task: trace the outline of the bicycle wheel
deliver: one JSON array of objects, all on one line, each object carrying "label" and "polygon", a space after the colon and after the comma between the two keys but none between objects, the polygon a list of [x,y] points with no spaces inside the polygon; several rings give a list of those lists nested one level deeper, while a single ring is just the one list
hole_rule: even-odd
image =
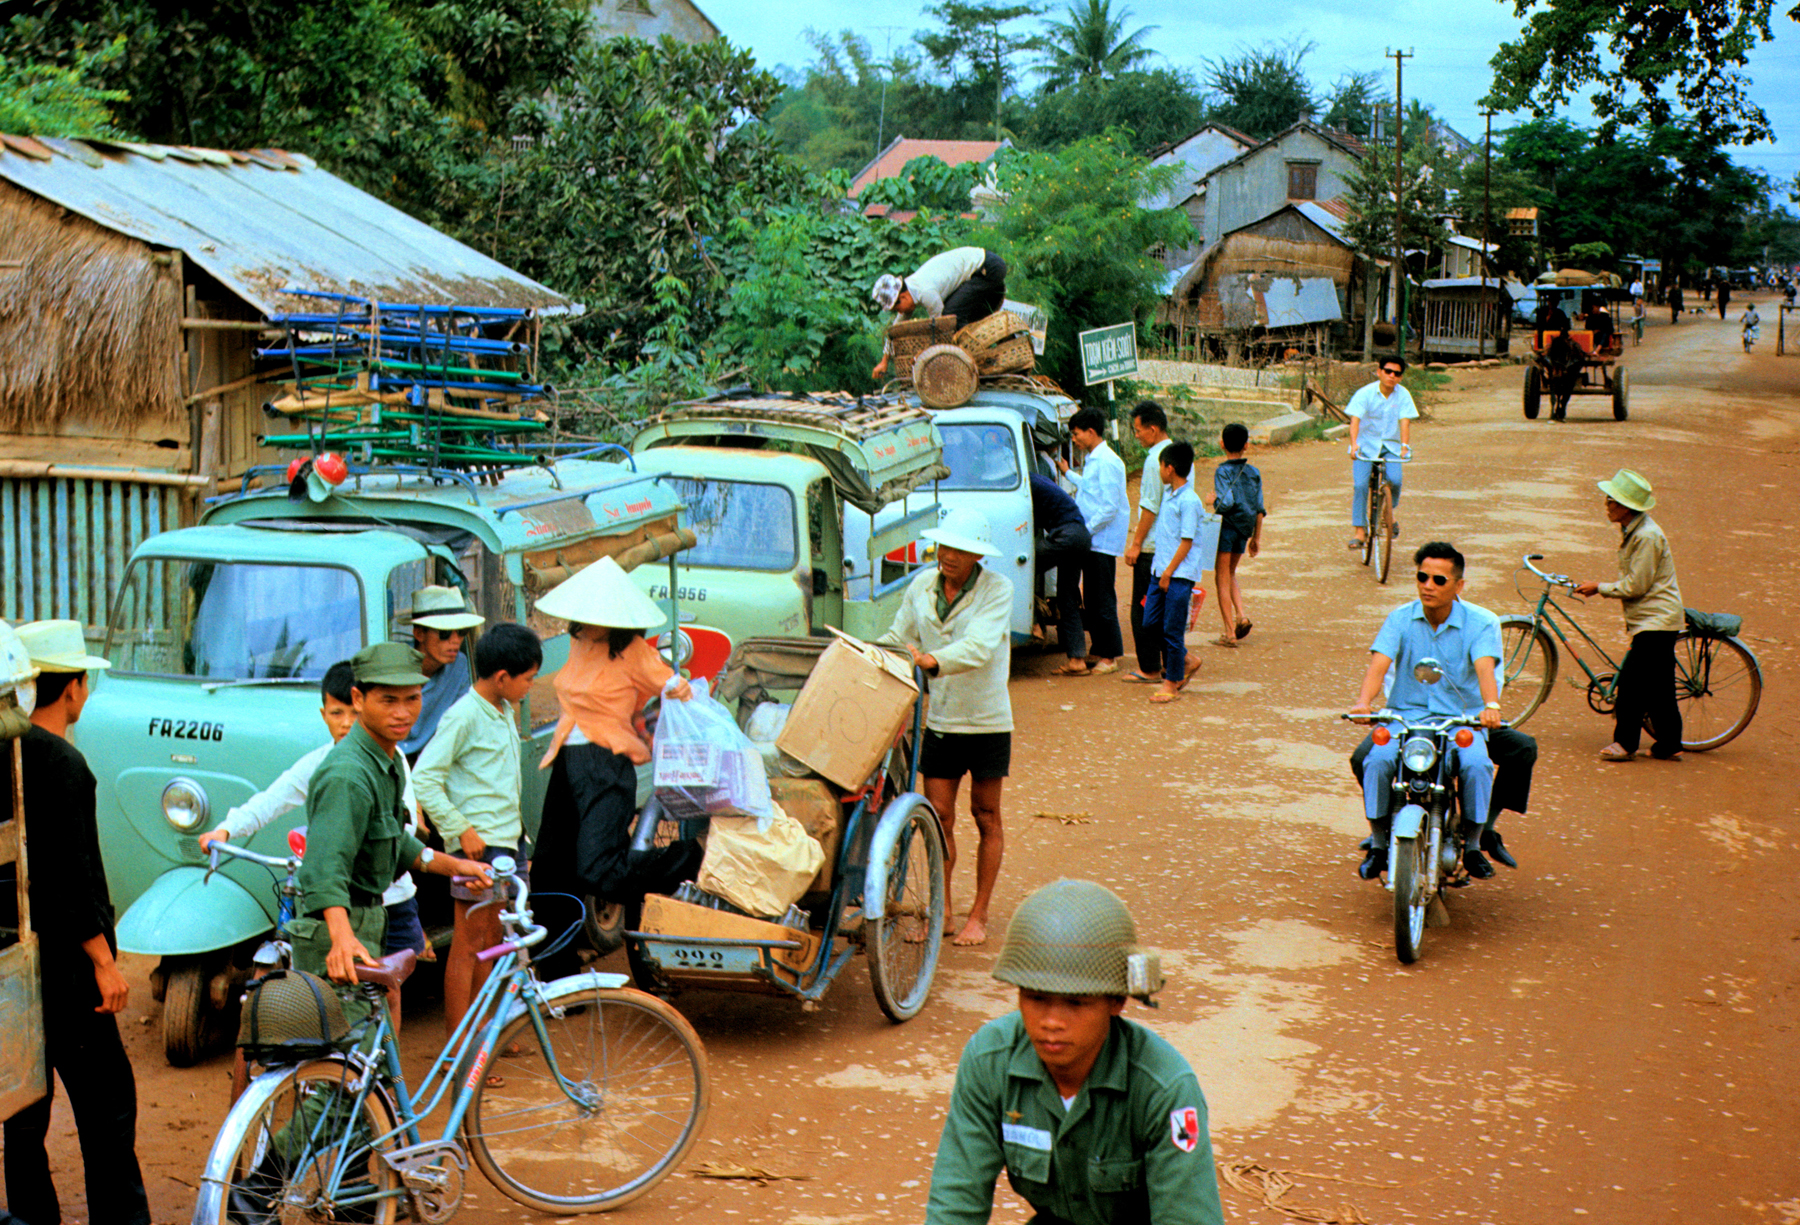
[{"label": "bicycle wheel", "polygon": [[932,807],[919,796],[894,802],[912,806],[895,825],[884,819],[874,834],[870,857],[888,865],[882,917],[867,924],[864,946],[868,959],[871,985],[880,1008],[891,1021],[902,1022],[917,1014],[927,998],[942,944],[945,906],[944,852],[941,829]]},{"label": "bicycle wheel", "polygon": [[1373,546],[1375,575],[1378,583],[1386,584],[1391,562],[1394,534],[1394,521],[1391,488],[1378,472],[1376,479],[1379,485],[1379,492],[1376,498],[1376,509],[1371,521],[1369,529]]},{"label": "bicycle wheel", "polygon": [[1736,737],[1748,726],[1760,703],[1762,680],[1759,664],[1751,651],[1736,639],[1708,638],[1684,632],[1675,642],[1677,702],[1683,718],[1682,749],[1704,751],[1720,747]]},{"label": "bicycle wheel", "polygon": [[1375,545],[1375,532],[1378,519],[1379,504],[1376,491],[1381,481],[1382,472],[1379,464],[1374,464],[1372,468],[1366,506],[1364,536],[1361,552],[1361,563],[1369,566],[1373,556]]},{"label": "bicycle wheel", "polygon": [[1501,617],[1502,674],[1501,717],[1516,728],[1535,712],[1549,695],[1557,675],[1558,659],[1556,647],[1549,633],[1528,616],[1511,615]]},{"label": "bicycle wheel", "polygon": [[548,1043],[541,1041],[529,1010],[502,1029],[495,1051],[521,1050],[520,1056],[496,1060],[488,1069],[505,1083],[478,1085],[463,1126],[471,1156],[488,1180],[514,1201],[543,1212],[561,1214],[596,1212],[615,1208],[642,1195],[671,1172],[694,1144],[708,1109],[709,1087],[703,1044],[682,1016],[663,1001],[634,989],[593,988],[558,997],[538,1012]]},{"label": "bicycle wheel", "polygon": [[288,1221],[353,1222],[388,1225],[396,1220],[400,1201],[398,1177],[379,1155],[397,1141],[374,1142],[394,1129],[393,1110],[384,1097],[372,1091],[357,1108],[348,1079],[352,1074],[343,1061],[330,1060],[297,1066],[268,1094],[247,1093],[228,1116],[209,1158],[195,1218],[243,1225],[284,1225]]}]

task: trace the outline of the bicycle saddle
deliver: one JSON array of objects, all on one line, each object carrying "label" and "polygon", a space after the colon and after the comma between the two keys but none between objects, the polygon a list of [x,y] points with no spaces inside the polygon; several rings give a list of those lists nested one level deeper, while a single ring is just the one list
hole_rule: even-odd
[{"label": "bicycle saddle", "polygon": [[356,968],[356,975],[359,982],[372,984],[391,994],[399,991],[401,986],[417,966],[417,955],[412,949],[404,949],[381,959],[378,965],[359,964]]}]

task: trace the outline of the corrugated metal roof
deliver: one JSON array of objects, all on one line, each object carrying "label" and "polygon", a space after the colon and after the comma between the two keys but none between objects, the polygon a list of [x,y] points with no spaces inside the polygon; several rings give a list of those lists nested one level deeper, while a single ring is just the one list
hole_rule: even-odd
[{"label": "corrugated metal roof", "polygon": [[290,286],[356,294],[386,301],[541,308],[550,313],[581,313],[580,305],[342,181],[302,155],[275,150],[226,151],[119,143],[6,137],[0,144],[0,178],[112,230],[158,247],[177,249],[266,315],[294,309],[303,301],[276,292]]},{"label": "corrugated metal roof", "polygon": [[1295,202],[1292,206],[1304,216],[1340,242],[1347,246],[1351,245],[1345,233],[1345,222],[1347,218],[1316,202],[1310,201]]}]

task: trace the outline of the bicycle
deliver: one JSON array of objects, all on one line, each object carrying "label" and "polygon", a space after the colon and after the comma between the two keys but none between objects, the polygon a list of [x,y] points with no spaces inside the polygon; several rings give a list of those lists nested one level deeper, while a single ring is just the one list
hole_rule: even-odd
[{"label": "bicycle", "polygon": [[[1516,575],[1516,589],[1528,605],[1532,602],[1517,580],[1527,570],[1544,582],[1531,615],[1501,616],[1503,666],[1502,717],[1516,727],[1530,717],[1548,697],[1558,671],[1557,641],[1563,645],[1586,676],[1587,703],[1596,714],[1609,715],[1615,710],[1619,666],[1553,596],[1554,587],[1575,588],[1570,577],[1542,572],[1533,563],[1544,555],[1528,554]],[[1764,680],[1755,654],[1735,636],[1739,619],[1715,617],[1688,609],[1687,627],[1675,641],[1677,699],[1683,716],[1683,750],[1708,751],[1728,743],[1748,726],[1759,705]],[[1605,665],[1601,672],[1592,668],[1557,621],[1559,616]]]},{"label": "bicycle", "polygon": [[[407,1087],[382,991],[397,990],[413,960],[408,952],[378,967],[358,966],[359,989],[371,1010],[336,1051],[258,1075],[225,1118],[207,1159],[192,1220],[195,1225],[351,1220],[392,1225],[404,1204],[414,1222],[442,1222],[457,1210],[470,1160],[508,1198],[544,1213],[569,1214],[611,1210],[640,1196],[667,1176],[693,1146],[708,1110],[709,1082],[703,1046],[683,1017],[660,999],[629,988],[627,976],[587,972],[545,983],[536,978],[528,952],[548,935],[531,917],[528,887],[507,857],[493,863],[496,899],[505,884],[515,900],[500,913],[507,939],[477,956],[498,964],[413,1094]],[[440,1135],[424,1136],[420,1124],[443,1104],[456,1088]],[[224,852],[281,867],[287,862],[216,843]],[[488,1072],[500,1052],[507,1053],[504,1080]]]},{"label": "bicycle", "polygon": [[[1393,542],[1398,532],[1393,512],[1394,486],[1386,479],[1385,464],[1411,462],[1410,446],[1402,453],[1392,452],[1384,442],[1377,458],[1369,461],[1372,465],[1368,489],[1368,499],[1365,517],[1365,536],[1362,546],[1362,564],[1369,565],[1373,562],[1378,584],[1385,584],[1390,570]],[[1353,448],[1350,452],[1353,462],[1359,458]]]}]

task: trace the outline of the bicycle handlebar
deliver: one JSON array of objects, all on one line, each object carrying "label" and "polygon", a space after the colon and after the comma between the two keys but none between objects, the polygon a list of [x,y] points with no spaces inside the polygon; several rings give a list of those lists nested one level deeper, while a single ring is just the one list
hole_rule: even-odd
[{"label": "bicycle handlebar", "polygon": [[[477,953],[477,959],[481,961],[493,960],[507,953],[534,946],[542,941],[548,933],[548,929],[540,925],[532,924],[521,936]],[[519,919],[518,915],[511,912],[503,912],[502,918]]]},{"label": "bicycle handlebar", "polygon": [[1551,584],[1563,586],[1573,589],[1576,584],[1568,576],[1544,572],[1536,567],[1532,562],[1545,559],[1543,554],[1527,554],[1522,559],[1523,566],[1538,577]]},{"label": "bicycle handlebar", "polygon": [[209,866],[206,876],[206,880],[220,869],[219,857],[221,853],[272,868],[280,869],[290,874],[296,873],[301,862],[298,856],[283,857],[266,855],[233,845],[223,840],[217,840],[209,845]]}]

